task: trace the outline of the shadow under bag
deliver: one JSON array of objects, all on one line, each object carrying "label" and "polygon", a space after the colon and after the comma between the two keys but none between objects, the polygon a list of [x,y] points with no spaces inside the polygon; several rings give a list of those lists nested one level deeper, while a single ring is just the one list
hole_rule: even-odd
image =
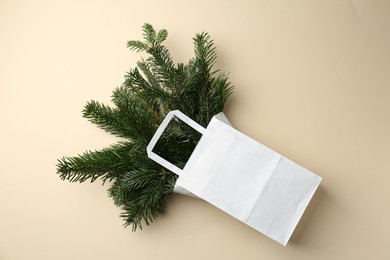
[{"label": "shadow under bag", "polygon": [[[214,116],[208,126],[204,128],[178,110],[169,113],[158,128],[147,148],[148,157],[155,161],[178,175],[175,189],[179,187],[206,201],[253,228],[283,245],[286,245],[308,204],[320,183],[322,178],[233,128],[226,121],[223,113]],[[185,166],[182,170],[152,151],[169,122],[174,118],[178,118],[202,134],[202,136]]]}]

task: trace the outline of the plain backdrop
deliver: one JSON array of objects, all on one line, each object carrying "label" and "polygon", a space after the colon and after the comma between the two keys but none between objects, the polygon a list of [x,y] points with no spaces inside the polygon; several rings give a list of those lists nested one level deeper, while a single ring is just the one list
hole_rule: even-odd
[{"label": "plain backdrop", "polygon": [[[298,259],[302,260],[321,259],[390,259],[390,188],[390,121],[390,2],[375,0],[290,1],[286,0],[165,1],[73,0],[0,0],[0,260],[171,259]],[[146,22],[169,31],[168,45],[176,62],[186,62],[193,54],[192,37],[198,32],[206,31],[210,33],[218,50],[217,69],[228,73],[235,89],[224,111],[236,128],[323,177],[323,181],[288,244],[285,248],[203,201],[179,195],[173,196],[169,201],[166,214],[160,216],[152,225],[134,233],[131,229],[122,227],[121,212],[107,195],[108,184],[102,186],[101,182],[80,184],[61,181],[56,172],[56,160],[63,156],[77,155],[87,150],[100,149],[118,140],[81,118],[81,111],[87,100],[96,100],[110,104],[111,91],[123,82],[126,71],[134,67],[141,56],[125,48],[127,40],[142,39],[141,27]]]}]

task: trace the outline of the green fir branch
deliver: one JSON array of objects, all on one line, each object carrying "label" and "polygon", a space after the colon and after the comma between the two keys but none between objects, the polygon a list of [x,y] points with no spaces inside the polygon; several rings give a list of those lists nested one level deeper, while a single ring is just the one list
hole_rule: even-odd
[{"label": "green fir branch", "polygon": [[132,163],[135,154],[130,152],[134,150],[131,143],[126,143],[119,143],[108,148],[105,148],[99,151],[86,151],[81,155],[73,157],[64,157],[58,160],[57,167],[57,172],[59,173],[62,180],[67,180],[71,182],[83,182],[87,180],[93,182],[99,178],[101,178],[103,182],[114,179],[132,168]]},{"label": "green fir branch", "polygon": [[149,46],[145,43],[141,41],[137,40],[133,41],[128,41],[127,46],[130,50],[135,50],[133,51],[140,52],[147,51],[149,48]]},{"label": "green fir branch", "polygon": [[156,46],[157,45],[161,45],[160,44],[167,39],[168,35],[168,31],[165,29],[161,29],[163,30],[160,30],[157,34],[155,41]]},{"label": "green fir branch", "polygon": [[[123,84],[113,90],[112,99],[113,107],[94,101],[88,101],[83,110],[83,116],[91,122],[106,131],[125,140],[102,150],[85,152],[77,156],[60,158],[57,163],[57,172],[61,179],[73,182],[95,181],[99,179],[109,182],[108,194],[123,211],[121,215],[125,226],[130,226],[135,230],[145,224],[149,225],[166,207],[167,200],[172,192],[177,176],[148,158],[146,151],[146,147],[161,122],[169,111],[178,109],[202,125],[206,127],[212,116],[222,111],[225,103],[232,91],[232,86],[226,74],[218,74],[219,70],[212,70],[217,58],[216,49],[210,35],[206,33],[197,34],[193,39],[195,56],[186,63],[175,64],[169,51],[163,44],[169,33],[164,29],[157,31],[149,23],[142,27],[144,41],[136,40],[128,41],[127,46],[132,51],[143,52],[148,56],[137,63],[137,67],[127,73]],[[153,150],[179,167],[184,167],[201,135],[180,121],[173,120],[168,126]]]},{"label": "green fir branch", "polygon": [[156,43],[156,32],[154,28],[151,24],[147,23],[145,23],[143,27],[143,33],[144,39],[146,43],[147,44],[151,47],[154,47]]},{"label": "green fir branch", "polygon": [[166,206],[166,200],[169,196],[172,193],[175,181],[175,177],[171,175],[161,175],[160,177],[149,179],[148,185],[138,189],[135,196],[132,196],[130,200],[126,201],[122,207],[124,211],[121,215],[125,222],[125,226],[131,225],[134,232],[138,228],[142,229],[144,223],[148,225],[153,222],[156,217],[161,213],[164,213]]}]

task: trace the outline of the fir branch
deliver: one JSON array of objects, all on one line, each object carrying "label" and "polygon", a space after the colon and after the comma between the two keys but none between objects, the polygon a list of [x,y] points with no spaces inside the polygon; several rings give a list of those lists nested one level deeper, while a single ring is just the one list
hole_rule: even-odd
[{"label": "fir branch", "polygon": [[157,80],[162,84],[164,89],[174,92],[176,89],[177,85],[175,80],[176,74],[174,63],[169,51],[166,47],[161,45],[158,45],[149,49],[148,52],[151,56],[147,59],[154,74]]},{"label": "fir branch", "polygon": [[119,207],[122,206],[127,199],[127,198],[129,194],[127,189],[123,188],[121,183],[120,178],[116,178],[112,183],[111,187],[108,190],[108,196],[112,198],[115,205]]},{"label": "fir branch", "polygon": [[156,32],[154,28],[151,24],[147,23],[145,23],[143,27],[143,34],[145,41],[150,47],[154,47],[156,43]]},{"label": "fir branch", "polygon": [[130,88],[124,84],[113,91],[112,99],[113,103],[117,106],[118,110],[118,116],[121,122],[127,131],[128,135],[127,137],[134,141],[141,142],[146,145],[150,140],[154,133],[157,127],[160,122],[160,118],[156,118],[154,112],[150,110],[149,103],[145,103],[145,101],[143,97],[137,93],[137,91]]},{"label": "fir branch", "polygon": [[137,190],[134,194],[129,200],[125,202],[122,208],[124,212],[121,215],[125,222],[125,226],[131,225],[134,232],[138,228],[142,229],[143,225],[143,222],[148,225],[153,222],[157,215],[164,212],[166,207],[166,200],[171,192],[172,192],[175,181],[176,178],[170,174],[163,174],[158,177],[150,179],[149,178],[148,185],[141,188]]},{"label": "fir branch", "polygon": [[149,48],[150,47],[146,44],[138,40],[131,40],[133,41],[128,41],[127,46],[130,50],[133,50],[137,52],[147,51]]},{"label": "fir branch", "polygon": [[157,34],[155,41],[156,46],[157,45],[161,45],[160,44],[167,39],[168,35],[168,31],[165,29],[161,29],[163,30],[160,30]]},{"label": "fir branch", "polygon": [[126,189],[131,190],[137,190],[142,189],[150,184],[150,180],[153,179],[160,178],[162,173],[158,171],[154,171],[149,169],[141,168],[140,169],[136,169],[126,172],[121,179],[121,186]]},{"label": "fir branch", "polygon": [[210,112],[211,110],[213,114],[218,111],[223,111],[224,105],[228,97],[232,94],[233,88],[232,84],[228,81],[228,77],[224,74],[220,74],[220,75],[213,79],[208,93],[208,97],[210,108]]},{"label": "fir branch", "polygon": [[104,130],[119,137],[126,138],[133,141],[140,141],[146,143],[148,143],[156,128],[151,127],[149,123],[150,121],[150,116],[146,113],[147,109],[142,101],[139,97],[130,94],[126,97],[126,93],[123,93],[123,89],[117,89],[113,91],[113,101],[117,106],[117,108],[112,108],[96,101],[88,101],[83,111],[83,116]]},{"label": "fir branch", "polygon": [[58,160],[57,167],[57,172],[59,173],[62,180],[67,180],[71,182],[83,182],[87,180],[93,182],[99,178],[103,179],[103,183],[107,180],[112,180],[132,168],[132,162],[136,153],[130,153],[134,150],[131,143],[119,143],[108,148],[105,148],[99,151],[87,151],[80,155],[73,157],[64,157]]},{"label": "fir branch", "polygon": [[[58,160],[57,167],[57,172],[63,180],[83,182],[87,180],[94,181],[100,178],[104,181],[109,180],[111,185],[108,191],[115,204],[123,209],[122,216],[125,222],[125,226],[131,225],[133,229],[142,228],[143,223],[149,224],[156,218],[159,213],[164,212],[167,199],[172,192],[177,176],[148,158],[146,152],[146,147],[157,128],[165,116],[170,110],[179,109],[200,124],[206,126],[213,115],[222,111],[226,100],[233,90],[226,74],[217,75],[218,71],[213,69],[217,56],[213,41],[207,33],[198,34],[193,38],[195,57],[189,60],[188,64],[175,64],[168,49],[162,43],[167,39],[168,33],[165,29],[157,31],[149,24],[144,24],[143,29],[143,41],[136,40],[128,41],[127,46],[131,51],[144,52],[149,56],[137,63],[137,67],[128,72],[122,85],[114,89],[112,96],[113,108],[95,101],[88,102],[83,111],[83,116],[90,121],[106,131],[119,137],[125,138],[126,141],[98,151],[87,151],[83,154],[72,157],[64,157]],[[178,121],[173,120],[156,145],[154,151],[175,164],[179,167],[183,167],[200,137],[199,133]]]},{"label": "fir branch", "polygon": [[114,109],[106,105],[100,103],[96,101],[92,100],[92,101],[87,102],[82,112],[83,113],[83,117],[87,119],[94,124],[98,126],[102,129],[119,137],[129,138],[131,139],[133,137],[128,125],[124,124],[122,116],[118,109]]},{"label": "fir branch", "polygon": [[217,57],[216,50],[215,46],[213,41],[208,33],[202,32],[204,33],[196,34],[197,35],[193,38],[194,44],[195,58],[199,69],[200,75],[205,76],[207,77],[215,63]]},{"label": "fir branch", "polygon": [[147,23],[143,25],[143,34],[145,42],[140,41],[138,40],[134,40],[128,41],[127,45],[130,50],[134,50],[138,52],[147,51],[149,49],[161,44],[161,43],[167,39],[168,35],[168,34],[167,30],[163,29],[157,32],[151,24]]}]

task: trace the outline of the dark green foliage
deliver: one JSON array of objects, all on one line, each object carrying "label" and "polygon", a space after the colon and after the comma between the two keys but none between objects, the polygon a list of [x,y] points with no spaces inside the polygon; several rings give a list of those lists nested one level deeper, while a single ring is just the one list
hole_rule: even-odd
[{"label": "dark green foliage", "polygon": [[[113,91],[112,100],[115,107],[111,107],[95,101],[88,102],[83,111],[83,116],[90,121],[107,132],[126,140],[99,151],[87,151],[80,155],[72,157],[64,157],[58,160],[57,171],[62,179],[74,182],[94,181],[100,178],[103,182],[110,181],[109,196],[113,198],[115,205],[122,207],[123,211],[122,216],[126,226],[131,224],[133,229],[142,228],[142,223],[150,224],[166,208],[166,200],[172,192],[177,176],[149,159],[146,153],[146,147],[160,123],[169,111],[178,109],[202,125],[206,127],[212,116],[222,111],[226,100],[231,93],[232,88],[226,75],[212,70],[214,64],[216,60],[216,50],[210,37],[207,33],[200,33],[193,38],[195,53],[195,57],[189,60],[188,64],[179,63],[175,65],[168,49],[162,44],[168,35],[166,30],[157,31],[149,24],[144,24],[143,29],[144,41],[129,41],[128,46],[130,50],[147,53],[148,57],[137,62],[137,67],[129,71],[125,77],[124,83]],[[184,166],[200,137],[198,133],[184,124],[179,122],[172,121],[155,147],[155,152],[163,156],[180,167]]]}]

